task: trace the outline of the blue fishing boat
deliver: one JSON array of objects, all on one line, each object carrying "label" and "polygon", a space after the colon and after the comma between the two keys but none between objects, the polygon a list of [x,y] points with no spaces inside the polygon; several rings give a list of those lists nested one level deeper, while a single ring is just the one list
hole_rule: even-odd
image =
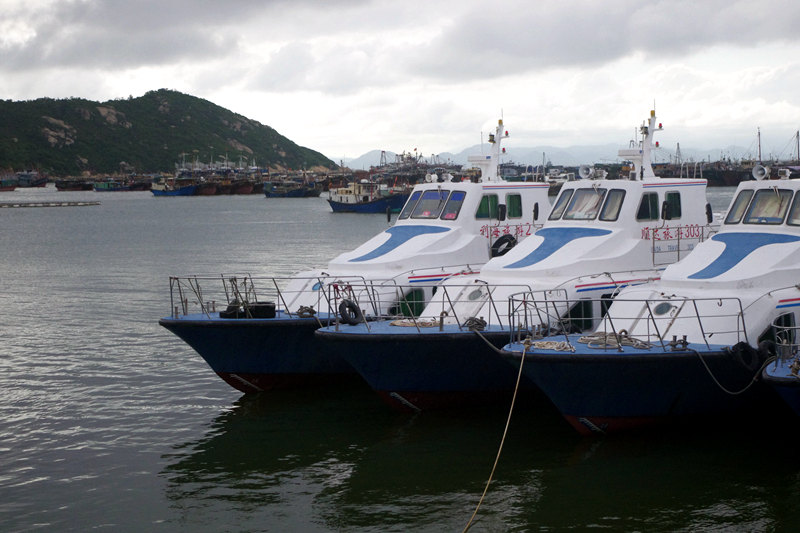
[{"label": "blue fishing boat", "polygon": [[[658,283],[621,290],[600,324],[587,335],[570,334],[569,324],[558,316],[559,335],[513,343],[504,348],[509,361],[535,382],[574,427],[582,433],[608,432],[661,423],[741,416],[752,409],[761,416],[774,408],[777,397],[763,382],[772,383],[794,401],[786,386],[797,349],[796,329],[800,304],[800,181],[790,180],[785,172],[779,180],[763,179],[768,173],[759,166],[753,171],[758,180],[740,183],[719,232],[696,247],[685,259],[666,268]],[[544,302],[517,299],[520,321]]]},{"label": "blue fishing boat", "polygon": [[[573,325],[585,329],[597,324],[608,304],[588,305],[592,297],[610,298],[622,287],[646,283],[659,278],[663,268],[688,254],[710,231],[705,180],[661,179],[653,174],[650,154],[654,146],[653,135],[662,129],[653,112],[641,130],[641,139],[619,153],[632,162],[632,174],[621,180],[609,180],[588,168],[581,169],[585,179],[566,181],[543,228],[507,253],[498,253],[477,274],[444,281],[419,317],[412,319],[393,317],[388,320],[350,325],[339,324],[319,329],[316,336],[328,340],[383,398],[400,409],[420,410],[508,399],[513,390],[517,373],[495,354],[519,329],[544,327],[549,315],[580,314]],[[530,291],[547,300],[573,300],[578,307],[549,309],[521,324],[510,319],[509,299],[513,293]]]},{"label": "blue fishing boat", "polygon": [[[257,278],[247,275],[223,275],[212,277],[187,276],[171,278],[171,315],[160,319],[160,324],[184,340],[201,355],[213,370],[232,386],[244,392],[330,383],[359,378],[351,366],[314,336],[314,331],[343,313],[353,320],[370,320],[389,314],[416,315],[430,299],[437,284],[448,277],[465,275],[478,269],[489,260],[496,233],[507,230],[516,234],[519,241],[532,232],[536,213],[548,213],[547,185],[543,183],[506,183],[497,176],[501,134],[490,144],[488,156],[481,157],[482,179],[471,182],[430,180],[416,186],[394,225],[351,251],[342,253],[323,268],[301,272],[287,279]],[[514,204],[514,219],[502,221],[488,207],[500,193]],[[370,307],[359,307],[356,302],[366,302],[365,291],[370,293]]]},{"label": "blue fishing boat", "polygon": [[336,188],[329,191],[328,202],[333,212],[374,213],[399,212],[409,198],[411,191],[411,187],[393,187],[366,179],[351,182],[345,187]]},{"label": "blue fishing boat", "polygon": [[169,196],[194,196],[197,190],[197,183],[193,178],[177,177],[167,177],[157,176],[152,179],[151,191],[153,195],[158,197]]}]

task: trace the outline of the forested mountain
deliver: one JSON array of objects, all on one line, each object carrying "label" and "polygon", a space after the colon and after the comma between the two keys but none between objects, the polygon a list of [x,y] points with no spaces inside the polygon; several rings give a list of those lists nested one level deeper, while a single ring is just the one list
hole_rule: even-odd
[{"label": "forested mountain", "polygon": [[218,161],[226,157],[235,166],[240,160],[272,169],[333,168],[336,164],[318,152],[299,146],[270,127],[199,98],[174,91],[163,89],[149,92],[141,97],[98,102],[78,98],[58,99],[45,98],[28,101],[0,100],[0,170],[36,169],[56,175],[77,175],[86,171],[94,173],[173,171],[176,163],[185,158],[187,165],[196,158],[206,164],[213,158]]}]

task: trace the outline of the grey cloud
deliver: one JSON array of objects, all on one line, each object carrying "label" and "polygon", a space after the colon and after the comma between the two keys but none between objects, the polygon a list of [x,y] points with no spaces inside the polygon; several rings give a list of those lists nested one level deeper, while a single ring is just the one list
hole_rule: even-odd
[{"label": "grey cloud", "polygon": [[[221,59],[237,56],[239,40],[245,32],[263,36],[269,34],[268,23],[272,17],[280,20],[293,10],[314,8],[329,9],[330,3],[319,0],[277,1],[239,0],[227,3],[185,0],[105,0],[86,2],[59,2],[38,11],[33,4],[8,13],[9,20],[17,19],[35,29],[37,36],[21,44],[17,43],[0,49],[3,59],[3,69],[21,71],[55,67],[76,67],[123,69],[133,67],[171,64],[184,60]],[[345,4],[357,4],[361,0],[354,0]]]},{"label": "grey cloud", "polygon": [[428,77],[473,79],[493,77],[505,73],[526,72],[557,67],[590,66],[610,62],[634,53],[642,53],[649,57],[677,56],[718,44],[750,47],[763,42],[800,39],[795,29],[800,23],[800,5],[790,0],[764,0],[756,10],[751,2],[723,0],[697,2],[685,0],[643,3],[629,0],[561,2],[538,5],[508,0],[492,11],[476,9],[461,16],[406,68]]}]

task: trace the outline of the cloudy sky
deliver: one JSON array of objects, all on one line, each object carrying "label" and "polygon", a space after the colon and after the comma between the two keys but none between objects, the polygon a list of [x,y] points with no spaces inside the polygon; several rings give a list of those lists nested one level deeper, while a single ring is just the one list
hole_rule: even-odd
[{"label": "cloudy sky", "polygon": [[761,128],[763,154],[789,157],[796,151],[792,137],[800,126],[800,4],[794,0],[502,1],[232,0],[225,2],[189,0],[0,0],[0,98],[16,100],[72,96],[104,101],[166,87],[195,95],[271,126],[299,144],[320,151],[334,160],[358,156],[372,149],[432,153],[457,152],[480,141],[502,115],[511,136],[506,145],[512,158],[514,146],[604,144],[625,144],[654,105],[665,130],[659,139],[665,150],[725,148],[733,144],[755,151],[756,128]]}]

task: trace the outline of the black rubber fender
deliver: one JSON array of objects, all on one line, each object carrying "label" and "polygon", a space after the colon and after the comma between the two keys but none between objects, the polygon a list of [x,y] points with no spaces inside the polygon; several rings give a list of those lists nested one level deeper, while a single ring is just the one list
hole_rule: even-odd
[{"label": "black rubber fender", "polygon": [[355,302],[349,299],[343,299],[339,305],[339,314],[343,322],[350,325],[356,325],[364,321],[364,317],[362,311]]}]

